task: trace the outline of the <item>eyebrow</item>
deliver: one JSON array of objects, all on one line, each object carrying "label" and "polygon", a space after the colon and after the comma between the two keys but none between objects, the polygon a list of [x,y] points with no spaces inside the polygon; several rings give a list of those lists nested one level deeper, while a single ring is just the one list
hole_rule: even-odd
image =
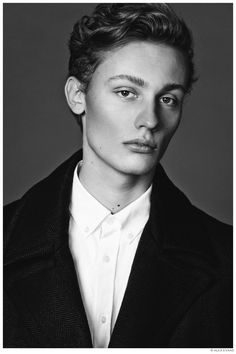
[{"label": "eyebrow", "polygon": [[[141,78],[134,76],[126,74],[119,74],[121,75],[116,75],[112,77],[109,78],[108,81],[118,80],[121,79],[125,79],[140,87],[143,87],[148,86],[148,83],[146,82]],[[166,84],[161,90],[162,92],[175,90],[179,89],[185,94],[188,92],[184,85],[175,83],[168,83],[170,84]]]},{"label": "eyebrow", "polygon": [[125,79],[129,81],[138,86],[143,87],[148,85],[148,83],[146,82],[141,78],[135,76],[124,74],[119,74],[121,75],[116,75],[108,79],[108,81],[123,79]]},{"label": "eyebrow", "polygon": [[184,87],[185,86],[181,84],[171,83],[172,84],[167,84],[160,90],[163,91],[170,91],[179,89],[185,94],[189,91]]}]

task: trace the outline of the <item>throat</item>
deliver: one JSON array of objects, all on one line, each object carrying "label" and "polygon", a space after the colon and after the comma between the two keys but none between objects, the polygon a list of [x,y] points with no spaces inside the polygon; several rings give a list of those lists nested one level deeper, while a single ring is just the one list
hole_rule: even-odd
[{"label": "throat", "polygon": [[85,162],[83,163],[78,171],[78,176],[82,184],[90,194],[102,204],[106,208],[110,210],[111,214],[116,214],[142,195],[149,188],[151,184],[152,179],[142,178],[137,178],[137,176],[117,176],[120,178],[113,178],[105,176],[103,171],[101,174],[97,171],[93,171],[93,173],[87,171]]}]

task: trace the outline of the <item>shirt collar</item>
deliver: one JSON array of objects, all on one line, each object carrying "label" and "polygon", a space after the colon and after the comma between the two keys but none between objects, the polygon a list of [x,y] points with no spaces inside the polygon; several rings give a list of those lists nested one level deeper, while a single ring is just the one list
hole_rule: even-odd
[{"label": "shirt collar", "polygon": [[150,200],[152,184],[141,196],[128,205],[123,209],[119,212],[115,214],[116,217],[119,221],[121,225],[121,229],[122,233],[128,237],[130,243],[138,236],[143,229],[149,217],[150,209]]},{"label": "shirt collar", "polygon": [[150,211],[150,198],[152,187],[152,185],[138,198],[114,215],[86,190],[81,183],[78,177],[77,171],[81,163],[80,161],[75,169],[73,179],[72,192],[70,208],[71,215],[79,227],[82,233],[86,236],[88,236],[109,216],[118,221],[121,227],[122,232],[129,240],[130,243],[137,237],[142,230],[148,219]]},{"label": "shirt collar", "polygon": [[80,181],[78,177],[77,171],[79,164],[75,168],[73,179],[72,192],[70,208],[71,215],[76,223],[77,223],[82,233],[87,236],[91,234],[107,216],[112,213],[106,208],[91,195],[83,186]]}]

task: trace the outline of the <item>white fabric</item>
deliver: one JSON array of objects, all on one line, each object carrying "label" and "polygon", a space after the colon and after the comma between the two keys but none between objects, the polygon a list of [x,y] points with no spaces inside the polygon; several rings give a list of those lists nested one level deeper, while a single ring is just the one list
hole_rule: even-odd
[{"label": "white fabric", "polygon": [[126,288],[132,264],[141,234],[149,216],[151,186],[146,192],[133,202],[117,213],[113,214],[95,199],[82,185],[78,177],[76,168],[74,174],[70,209],[71,215],[69,229],[69,243],[76,270],[81,293],[90,329],[94,348],[104,348],[108,347],[111,334],[117,318]]}]

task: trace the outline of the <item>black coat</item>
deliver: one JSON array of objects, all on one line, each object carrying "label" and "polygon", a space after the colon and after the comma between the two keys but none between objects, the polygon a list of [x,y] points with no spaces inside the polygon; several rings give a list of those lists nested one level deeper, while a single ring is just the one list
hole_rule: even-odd
[{"label": "black coat", "polygon": [[[182,192],[175,187],[166,175],[162,167],[158,165],[155,175],[151,199],[150,217],[145,227],[136,253],[127,287],[121,307],[111,338],[109,347],[151,347],[156,348],[167,347],[232,347],[232,247],[231,228],[207,215],[192,205]],[[68,243],[69,207],[74,168],[82,155],[79,151],[57,169],[47,178],[33,187],[19,200],[8,205],[4,212],[5,237],[4,245],[4,347],[92,347],[89,328]]]}]

